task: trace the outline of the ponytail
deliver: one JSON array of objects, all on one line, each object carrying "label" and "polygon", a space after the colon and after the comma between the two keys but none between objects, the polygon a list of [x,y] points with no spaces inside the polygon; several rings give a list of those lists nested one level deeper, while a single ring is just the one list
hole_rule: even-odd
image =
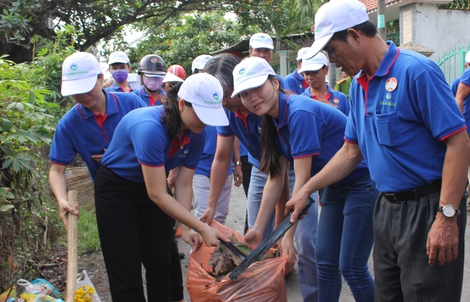
[{"label": "ponytail", "polygon": [[268,172],[272,179],[280,175],[280,163],[279,159],[280,155],[277,149],[275,142],[277,138],[277,132],[272,117],[266,114],[262,117],[261,132],[261,141],[262,155],[260,163],[260,170],[263,172]]},{"label": "ponytail", "polygon": [[[181,120],[178,104],[179,99],[178,94],[180,88],[183,83],[180,82],[167,92],[166,96],[166,100],[163,102],[165,110],[165,116],[162,116],[163,122],[167,125],[170,138],[173,140],[178,136],[182,121]],[[184,102],[190,105],[190,103]]]}]

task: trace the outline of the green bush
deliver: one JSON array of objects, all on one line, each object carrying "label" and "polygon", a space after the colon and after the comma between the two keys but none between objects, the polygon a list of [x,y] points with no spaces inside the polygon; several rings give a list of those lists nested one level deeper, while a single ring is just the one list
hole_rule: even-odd
[{"label": "green bush", "polygon": [[37,276],[38,263],[47,253],[59,235],[65,232],[57,213],[57,206],[49,188],[47,175],[49,167],[48,154],[51,141],[56,124],[67,108],[61,105],[66,103],[60,93],[61,62],[74,50],[66,46],[64,39],[59,36],[56,43],[32,42],[43,45],[32,63],[15,64],[5,55],[0,56],[0,139],[0,242],[4,243],[0,255],[0,292],[20,278],[30,279]]}]

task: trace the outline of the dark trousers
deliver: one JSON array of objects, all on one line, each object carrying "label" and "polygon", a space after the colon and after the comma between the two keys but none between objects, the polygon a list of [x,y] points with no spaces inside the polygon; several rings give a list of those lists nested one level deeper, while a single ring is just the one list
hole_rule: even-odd
[{"label": "dark trousers", "polygon": [[[172,292],[172,267],[177,266],[182,273],[174,237],[174,231],[171,226],[171,218],[158,207],[148,196],[144,183],[137,183],[126,180],[105,167],[101,166],[98,171],[95,180],[95,204],[99,236],[110,285],[110,289],[113,301],[134,301],[138,302],[145,301],[143,289],[141,265],[145,266],[147,293],[148,301],[173,301]],[[176,251],[176,257],[174,256],[172,251]]]},{"label": "dark trousers", "polygon": [[467,216],[465,211],[467,195],[463,196],[459,208],[462,212],[458,217],[459,239],[458,258],[441,266],[428,264],[428,256],[426,252],[426,245],[428,233],[436,217],[440,196],[440,191],[416,200],[408,200],[397,203],[393,203],[384,198],[380,193],[375,207],[373,219],[374,229],[374,264],[376,295],[375,301],[379,302],[386,301],[440,302],[444,301],[455,302],[460,301],[463,280],[465,235]]}]

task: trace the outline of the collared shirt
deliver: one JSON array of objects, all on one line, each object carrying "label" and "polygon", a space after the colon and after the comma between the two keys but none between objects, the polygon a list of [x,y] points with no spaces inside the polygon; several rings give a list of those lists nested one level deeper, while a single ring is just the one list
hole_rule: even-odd
[{"label": "collared shirt", "polygon": [[129,86],[128,86],[130,90],[131,91],[125,91],[119,86],[115,83],[113,83],[110,87],[106,88],[105,87],[105,91],[112,92],[133,92],[134,90]]},{"label": "collared shirt", "polygon": [[[334,90],[328,85],[326,85],[327,87],[326,103],[331,106],[341,111],[342,112],[346,115],[348,115],[350,110],[349,102],[345,94],[341,92]],[[309,86],[302,94],[310,98],[318,101],[318,99],[316,95],[312,95]]]},{"label": "collared shirt", "polygon": [[304,79],[298,72],[296,68],[292,73],[288,75],[283,79],[284,83],[284,89],[290,91],[291,91],[296,94],[302,94],[308,86],[308,84]]},{"label": "collared shirt", "polygon": [[235,113],[225,109],[229,122],[229,126],[221,126],[217,127],[218,135],[225,137],[235,135],[248,151],[248,161],[257,167],[259,167],[259,162],[261,158],[261,147],[260,143],[261,125],[261,120],[262,118],[250,112],[246,117],[239,112]]},{"label": "collared shirt", "polygon": [[[279,119],[273,119],[275,125],[277,129],[279,140],[276,144],[282,148],[282,153],[292,164],[295,159],[307,157],[312,157],[311,176],[319,172],[344,144],[343,136],[347,118],[344,114],[330,106],[321,102],[315,101],[304,96],[292,95],[288,97],[282,92],[279,99]],[[362,177],[368,174],[368,170],[363,160],[356,169],[349,176],[334,184],[343,184]]]},{"label": "collared shirt", "polygon": [[133,93],[134,93],[142,99],[147,105],[148,106],[158,106],[162,105],[161,101],[161,97],[167,93],[162,89],[159,90],[159,94],[157,98],[155,99],[150,95],[149,95],[145,89],[145,86],[142,86],[140,90],[134,90]]},{"label": "collared shirt", "polygon": [[186,135],[183,139],[175,141],[170,139],[167,126],[162,119],[165,111],[163,106],[156,106],[137,109],[131,112],[122,119],[115,131],[115,135],[102,159],[102,164],[124,178],[134,182],[144,182],[141,165],[152,167],[158,167],[165,166],[166,171],[169,171],[175,167],[182,165],[190,169],[195,169],[204,147],[205,130],[198,134],[196,134],[188,130]]},{"label": "collared shirt", "polygon": [[406,191],[432,182],[441,178],[446,147],[444,140],[466,128],[464,121],[442,72],[435,63],[421,55],[411,51],[400,50],[389,40],[389,49],[375,74],[369,78],[361,71],[349,90],[351,110],[345,132],[345,140],[352,143],[358,143],[378,190],[382,192],[393,192]]},{"label": "collared shirt", "polygon": [[67,166],[66,165],[70,164],[78,153],[84,160],[88,168],[92,181],[100,165],[90,157],[93,155],[103,154],[113,137],[115,129],[120,121],[127,113],[136,108],[145,107],[145,103],[134,94],[124,93],[115,93],[105,92],[106,96],[106,111],[105,115],[96,115],[86,108],[79,104],[76,105],[65,114],[59,121],[55,132],[50,151],[50,163]]}]

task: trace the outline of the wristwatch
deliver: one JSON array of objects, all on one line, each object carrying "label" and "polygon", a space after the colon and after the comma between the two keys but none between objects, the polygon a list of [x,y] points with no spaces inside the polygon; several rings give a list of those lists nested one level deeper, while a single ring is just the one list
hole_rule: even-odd
[{"label": "wristwatch", "polygon": [[451,218],[460,214],[460,210],[453,207],[452,205],[448,204],[443,206],[441,205],[438,206],[438,210],[437,211],[441,213],[446,217]]},{"label": "wristwatch", "polygon": [[241,168],[242,164],[241,161],[235,161],[234,164],[234,168],[236,166],[240,166]]}]

